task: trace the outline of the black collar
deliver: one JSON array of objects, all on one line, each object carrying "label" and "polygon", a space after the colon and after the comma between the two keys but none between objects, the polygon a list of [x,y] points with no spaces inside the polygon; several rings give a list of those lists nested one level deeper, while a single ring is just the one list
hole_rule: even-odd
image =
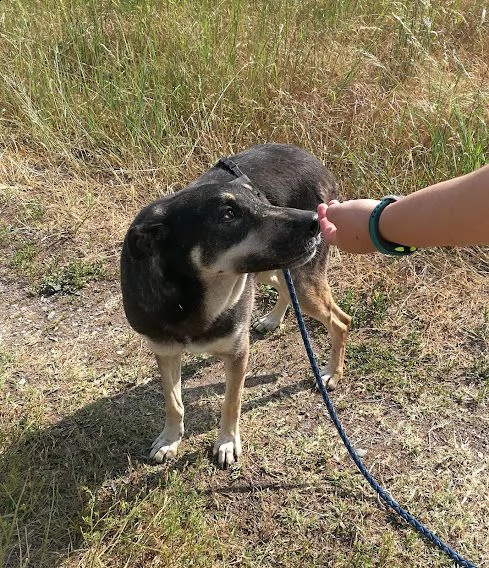
[{"label": "black collar", "polygon": [[240,169],[237,164],[228,158],[222,156],[214,166],[214,167],[226,170],[231,173],[238,177],[245,175]]}]

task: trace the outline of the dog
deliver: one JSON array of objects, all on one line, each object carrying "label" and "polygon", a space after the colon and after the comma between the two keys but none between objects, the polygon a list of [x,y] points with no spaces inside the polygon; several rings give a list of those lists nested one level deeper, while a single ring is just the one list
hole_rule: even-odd
[{"label": "dog", "polygon": [[326,277],[328,247],[321,239],[316,209],[318,204],[336,198],[337,186],[332,175],[318,159],[303,149],[286,144],[262,144],[254,146],[218,163],[185,188],[157,200],[142,209],[131,224],[125,237],[121,257],[121,286],[125,313],[132,328],[144,336],[156,359],[161,376],[166,410],[164,429],[152,444],[150,457],[158,462],[175,457],[184,432],[184,409],[181,385],[181,359],[184,352],[207,352],[224,360],[226,383],[218,437],[213,452],[220,466],[225,468],[237,461],[242,452],[239,424],[243,388],[249,353],[249,335],[256,280],[277,289],[278,298],[272,311],[254,324],[255,329],[263,334],[281,325],[289,303],[288,291],[281,269],[290,268],[302,310],[323,324],[328,329],[332,345],[329,367],[321,373],[324,383],[330,389],[335,388],[343,373],[346,340],[351,318],[334,303]]}]

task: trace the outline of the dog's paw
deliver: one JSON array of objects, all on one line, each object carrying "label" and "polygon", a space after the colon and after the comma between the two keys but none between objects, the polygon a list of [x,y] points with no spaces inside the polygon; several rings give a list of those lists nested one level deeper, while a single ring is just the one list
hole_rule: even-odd
[{"label": "dog's paw", "polygon": [[242,448],[239,434],[237,435],[227,435],[221,434],[214,445],[213,454],[217,459],[218,463],[221,468],[227,468],[238,460],[242,453]]},{"label": "dog's paw", "polygon": [[281,320],[276,321],[278,320],[270,313],[253,322],[252,327],[255,331],[261,334],[265,334],[273,331],[278,328],[281,324]]},{"label": "dog's paw", "polygon": [[179,435],[177,438],[168,436],[164,429],[153,443],[150,454],[150,459],[154,459],[157,463],[161,463],[167,460],[176,458],[178,447],[182,438]]},{"label": "dog's paw", "polygon": [[321,369],[321,378],[324,385],[328,391],[334,391],[338,384],[340,377],[336,374],[330,372],[329,368]]}]

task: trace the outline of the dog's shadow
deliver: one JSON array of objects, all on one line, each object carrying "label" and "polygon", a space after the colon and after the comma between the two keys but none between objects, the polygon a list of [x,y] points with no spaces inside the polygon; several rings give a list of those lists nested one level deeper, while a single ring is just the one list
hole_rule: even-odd
[{"label": "dog's shadow", "polygon": [[[135,464],[148,462],[149,445],[163,427],[163,399],[158,379],[147,383],[134,386],[115,395],[96,400],[47,428],[30,430],[7,448],[0,458],[0,565],[7,567],[20,566],[27,551],[32,566],[56,566],[60,558],[81,545],[81,534],[88,500],[101,486],[126,475]],[[213,385],[185,386],[184,398],[186,409],[186,436],[198,435],[216,427],[217,419],[208,396],[210,388],[221,396],[224,392],[224,382]],[[296,383],[273,389],[250,404],[243,404],[243,412],[267,403],[270,399],[309,388],[307,381],[300,380]],[[248,376],[248,386],[261,385],[277,381],[275,375]],[[163,479],[148,467],[148,478],[144,483],[148,490],[161,484]],[[196,458],[191,455],[183,455],[170,467],[179,468]],[[184,382],[192,374],[194,363],[181,369]]]}]

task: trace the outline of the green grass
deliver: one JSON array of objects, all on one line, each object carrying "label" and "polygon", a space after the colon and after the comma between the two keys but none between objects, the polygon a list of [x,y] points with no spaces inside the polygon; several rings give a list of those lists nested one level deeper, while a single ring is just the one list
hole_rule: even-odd
[{"label": "green grass", "polygon": [[107,271],[102,260],[98,260],[93,262],[88,262],[81,259],[77,259],[63,266],[51,268],[45,271],[42,278],[42,282],[39,286],[39,293],[43,295],[51,295],[60,292],[69,294],[73,294],[79,291],[90,282],[102,280],[107,277]]},{"label": "green grass", "polygon": [[[185,162],[196,149],[206,158],[252,141],[258,134],[261,139],[302,139],[315,150],[327,142],[327,155],[352,165],[352,181],[382,192],[400,184],[403,191],[410,189],[411,175],[404,182],[387,178],[386,172],[414,169],[419,182],[471,169],[485,160],[488,143],[483,85],[470,75],[457,53],[467,49],[466,27],[473,28],[471,36],[483,43],[482,2],[475,2],[463,16],[456,1],[437,9],[428,2],[399,3],[362,1],[319,4],[314,1],[299,3],[277,0],[250,7],[244,0],[233,0],[226,9],[211,2],[102,2],[40,3],[33,0],[2,4],[2,56],[0,93],[5,108],[1,118],[18,144],[29,134],[31,145],[48,150],[50,155],[91,164],[166,163]],[[405,95],[414,88],[420,89],[427,105]],[[376,123],[376,137],[365,140],[365,129]],[[462,95],[472,80],[470,93]]]},{"label": "green grass", "polygon": [[96,561],[99,565],[110,564],[125,565],[150,564],[156,560],[163,566],[212,566],[221,551],[218,538],[206,524],[203,512],[205,508],[205,499],[194,490],[189,489],[189,480],[173,472],[167,479],[142,488],[134,488],[129,492],[127,486],[101,488],[97,494],[88,493],[88,500],[81,530],[89,551],[81,560],[82,564]]},{"label": "green grass", "polygon": [[[384,511],[359,477],[324,414],[290,314],[282,330],[254,343],[243,408],[244,459],[228,472],[217,471],[210,457],[222,395],[222,367],[212,359],[191,356],[184,365],[187,430],[178,461],[162,466],[147,463],[148,445],[161,429],[163,410],[153,359],[125,322],[117,280],[120,246],[126,228],[140,207],[165,191],[177,190],[221,156],[262,141],[292,142],[306,148],[322,159],[338,178],[343,198],[403,194],[486,163],[489,156],[487,67],[488,45],[486,3],[371,0],[250,2],[94,0],[14,0],[0,3],[0,280],[2,304],[0,340],[0,565],[12,568],[132,566],[275,567],[331,566],[335,568],[450,566],[448,561]],[[366,462],[394,496],[481,567],[487,566],[489,493],[487,445],[488,366],[487,249],[422,252],[404,261],[333,254],[329,276],[337,302],[354,318],[347,351],[347,375],[332,398],[354,444],[366,450]],[[327,362],[330,345],[320,326],[311,326],[319,358]],[[260,307],[270,306],[277,294],[268,288],[260,290]]]},{"label": "green grass", "polygon": [[35,258],[37,254],[37,244],[27,242],[22,244],[15,250],[10,264],[12,268],[22,271],[29,272]]},{"label": "green grass", "polygon": [[14,363],[14,358],[11,352],[8,351],[1,348],[0,353],[0,388],[3,388],[7,379],[9,376],[9,371],[12,367]]},{"label": "green grass", "polygon": [[358,290],[354,288],[347,289],[341,298],[338,298],[338,304],[345,312],[352,316],[352,329],[357,329],[365,327],[374,327],[381,325],[387,314],[387,310],[390,302],[385,284],[381,280],[373,283],[370,291],[366,289]]}]

